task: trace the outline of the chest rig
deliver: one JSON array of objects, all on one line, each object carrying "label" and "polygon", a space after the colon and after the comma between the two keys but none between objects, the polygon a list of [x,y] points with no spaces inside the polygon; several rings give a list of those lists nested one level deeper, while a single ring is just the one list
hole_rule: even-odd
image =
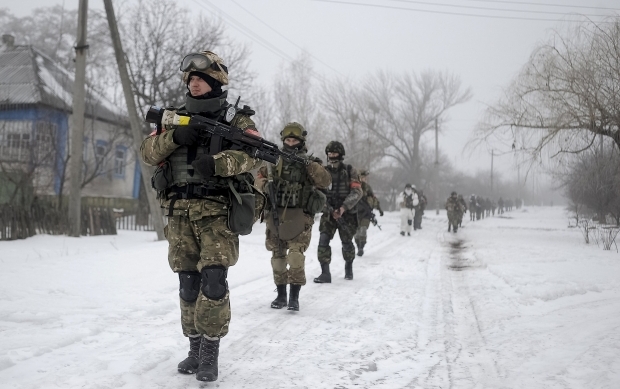
[{"label": "chest rig", "polygon": [[305,208],[312,186],[306,170],[304,166],[298,163],[288,162],[284,159],[280,159],[279,163],[269,169],[270,179],[273,179],[277,206],[281,208]]},{"label": "chest rig", "polygon": [[339,208],[350,193],[351,173],[352,166],[347,164],[339,163],[338,167],[334,168],[329,165],[326,168],[332,177],[332,184],[327,191],[327,203],[335,209]]}]

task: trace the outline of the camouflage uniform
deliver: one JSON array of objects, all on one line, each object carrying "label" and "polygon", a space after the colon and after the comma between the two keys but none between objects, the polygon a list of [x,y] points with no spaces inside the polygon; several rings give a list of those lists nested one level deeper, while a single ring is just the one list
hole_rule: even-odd
[{"label": "camouflage uniform", "polygon": [[464,200],[463,196],[459,194],[457,198],[459,204],[460,204],[462,211],[462,213],[460,213],[460,218],[459,216],[457,224],[460,228],[462,224],[463,214],[466,213],[468,208],[467,207],[466,201]]},{"label": "camouflage uniform", "polygon": [[422,229],[421,224],[423,215],[427,205],[428,201],[422,190],[418,190],[418,196],[419,202],[418,206],[414,207],[415,211],[414,220],[413,222],[414,230],[421,229]]},{"label": "camouflage uniform", "polygon": [[380,203],[376,196],[375,196],[371,186],[366,182],[361,182],[361,187],[363,194],[360,203],[364,202],[364,204],[358,204],[358,228],[355,237],[355,242],[358,249],[358,256],[363,256],[363,249],[367,241],[367,231],[370,225],[370,220],[372,212],[375,209],[379,210],[381,216],[383,215],[383,211],[381,210]]},{"label": "camouflage uniform", "polygon": [[464,208],[462,208],[462,204],[458,201],[457,197],[456,192],[452,192],[454,193],[447,199],[445,206],[447,213],[449,224],[448,231],[452,230],[457,233],[459,219],[463,218],[462,217]]},{"label": "camouflage uniform", "polygon": [[[309,246],[314,220],[314,214],[309,214],[305,208],[310,191],[314,188],[325,189],[331,184],[331,176],[322,165],[315,161],[306,166],[281,159],[278,165],[272,165],[269,173],[267,167],[262,167],[259,172],[260,181],[259,188],[263,187],[266,183],[265,178],[272,175],[277,194],[278,204],[284,206],[278,206],[279,213],[285,217],[280,217],[280,224],[279,231],[290,227],[290,223],[296,223],[303,222],[303,227],[298,235],[284,240],[279,238],[272,223],[268,224],[266,231],[266,249],[272,252],[272,264],[274,281],[276,285],[284,285],[288,284],[305,285],[306,281],[304,266],[305,258],[304,253]],[[290,218],[296,209],[302,209],[303,213],[298,212],[300,220]],[[268,203],[265,217],[273,219],[271,215],[271,204]],[[296,154],[303,156],[304,152]]]},{"label": "camouflage uniform", "polygon": [[[322,268],[322,274],[313,281],[318,283],[331,282],[331,275],[329,269],[332,254],[330,244],[337,230],[342,243],[342,254],[345,261],[345,279],[352,279],[352,264],[355,257],[355,248],[352,241],[358,227],[357,212],[356,206],[363,194],[359,177],[357,170],[350,165],[346,165],[342,161],[344,154],[344,147],[338,142],[330,142],[326,148],[326,154],[332,150],[339,150],[340,160],[336,161],[328,161],[326,168],[331,176],[332,185],[327,191],[327,203],[326,208],[321,218],[319,227],[320,235],[317,255]],[[337,221],[332,213],[337,211],[342,207],[345,211]],[[327,278],[329,274],[329,281],[321,281]]]}]

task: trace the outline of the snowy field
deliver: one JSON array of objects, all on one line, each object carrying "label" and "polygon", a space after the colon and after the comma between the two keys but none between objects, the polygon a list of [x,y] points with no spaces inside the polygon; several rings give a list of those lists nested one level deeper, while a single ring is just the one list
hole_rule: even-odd
[{"label": "snowy field", "polygon": [[562,208],[530,208],[475,222],[467,221],[457,234],[448,233],[445,211],[439,216],[429,211],[421,230],[409,237],[400,237],[396,212],[379,218],[383,232],[371,226],[366,254],[354,262],[354,281],[345,281],[339,241],[333,244],[332,284],[318,285],[310,281],[321,272],[317,261],[318,223],[307,260],[306,272],[309,283],[301,289],[299,313],[269,308],[276,295],[270,269],[270,254],[264,248],[264,225],[256,224],[254,233],[241,239],[241,259],[229,272],[233,316],[229,335],[223,339],[220,354],[220,377],[216,383],[204,383],[176,372],[177,363],[187,355],[188,342],[181,334],[177,276],[171,272],[166,261],[167,242],[154,242],[154,233],[121,231],[117,236],[75,238],[38,236],[22,241],[0,242],[0,388],[381,388],[620,388],[620,254],[585,245],[579,231],[567,228],[568,220]]}]

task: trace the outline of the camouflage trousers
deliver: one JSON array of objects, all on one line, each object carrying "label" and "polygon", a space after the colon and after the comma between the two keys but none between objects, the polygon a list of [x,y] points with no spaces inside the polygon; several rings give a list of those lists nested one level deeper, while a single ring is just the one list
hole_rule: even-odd
[{"label": "camouflage trousers", "polygon": [[314,217],[304,214],[305,218],[305,226],[304,231],[292,239],[286,240],[279,239],[274,232],[269,229],[266,230],[266,241],[265,243],[267,250],[272,251],[272,256],[271,261],[275,285],[284,285],[289,284],[302,285],[306,285],[305,268],[305,258],[304,253],[308,248],[311,240],[312,228],[314,221]]},{"label": "camouflage trousers", "polygon": [[332,252],[329,243],[333,238],[337,230],[342,243],[342,254],[345,261],[353,261],[355,257],[355,247],[352,241],[358,227],[357,214],[346,212],[341,218],[343,223],[339,223],[328,213],[324,213],[321,218],[319,227],[320,235],[320,239],[318,249],[318,259],[320,263],[330,264]]},{"label": "camouflage trousers", "polygon": [[448,215],[449,227],[456,228],[458,228],[459,222],[459,220],[462,220],[463,213],[462,212],[454,211],[448,211],[447,214]]},{"label": "camouflage trousers", "polygon": [[[200,272],[204,266],[221,266],[227,269],[238,261],[239,247],[238,235],[227,229],[227,216],[208,216],[193,220],[186,216],[175,216],[169,217],[169,222],[165,229],[165,235],[169,243],[169,249],[168,258],[170,267],[175,273],[184,272]],[[200,290],[197,300],[190,302],[180,299],[182,329],[185,336],[205,335],[210,338],[221,338],[228,333],[231,316],[230,303],[228,290],[222,299],[217,300],[209,299]]]},{"label": "camouflage trousers", "polygon": [[359,248],[363,248],[367,242],[367,232],[370,225],[370,219],[366,218],[362,218],[364,219],[357,219],[359,220],[359,224],[355,235],[355,242],[357,247]]}]

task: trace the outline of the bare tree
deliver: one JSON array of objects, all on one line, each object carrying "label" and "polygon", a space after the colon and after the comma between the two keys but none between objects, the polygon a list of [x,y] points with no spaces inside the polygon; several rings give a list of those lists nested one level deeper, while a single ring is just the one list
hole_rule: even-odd
[{"label": "bare tree", "polygon": [[275,118],[273,122],[273,127],[266,131],[266,138],[279,139],[279,132],[287,122],[296,121],[305,127],[309,134],[307,145],[309,150],[317,155],[323,154],[325,129],[325,115],[317,108],[320,102],[318,97],[317,88],[312,62],[306,53],[302,53],[298,58],[288,64],[283,65],[275,80],[273,95],[275,111]]},{"label": "bare tree", "polygon": [[394,159],[405,169],[410,171],[413,179],[419,179],[420,173],[420,152],[421,138],[425,133],[434,129],[435,121],[441,124],[447,120],[447,112],[450,108],[467,101],[472,97],[469,89],[463,89],[459,77],[446,72],[428,70],[418,74],[412,72],[399,75],[383,72],[378,73],[375,77],[370,79],[366,89],[372,93],[366,93],[363,100],[365,115],[364,120],[367,127],[379,139],[387,145],[385,155]]},{"label": "bare tree", "polygon": [[598,24],[590,21],[581,23],[565,32],[554,32],[549,41],[536,48],[519,74],[506,90],[503,98],[487,109],[485,118],[480,124],[475,136],[475,142],[500,143],[527,154],[532,159],[540,158],[544,152],[549,156],[571,153],[578,153],[592,147],[598,135],[611,138],[620,147],[620,17],[615,17]]},{"label": "bare tree", "polygon": [[335,140],[342,142],[345,147],[348,162],[359,169],[368,169],[378,163],[384,156],[385,143],[368,128],[368,120],[364,120],[369,112],[363,112],[364,108],[361,98],[364,92],[360,89],[354,86],[352,82],[340,79],[333,81],[323,81],[321,88],[321,107],[327,116],[326,127],[332,136],[324,141]]}]

